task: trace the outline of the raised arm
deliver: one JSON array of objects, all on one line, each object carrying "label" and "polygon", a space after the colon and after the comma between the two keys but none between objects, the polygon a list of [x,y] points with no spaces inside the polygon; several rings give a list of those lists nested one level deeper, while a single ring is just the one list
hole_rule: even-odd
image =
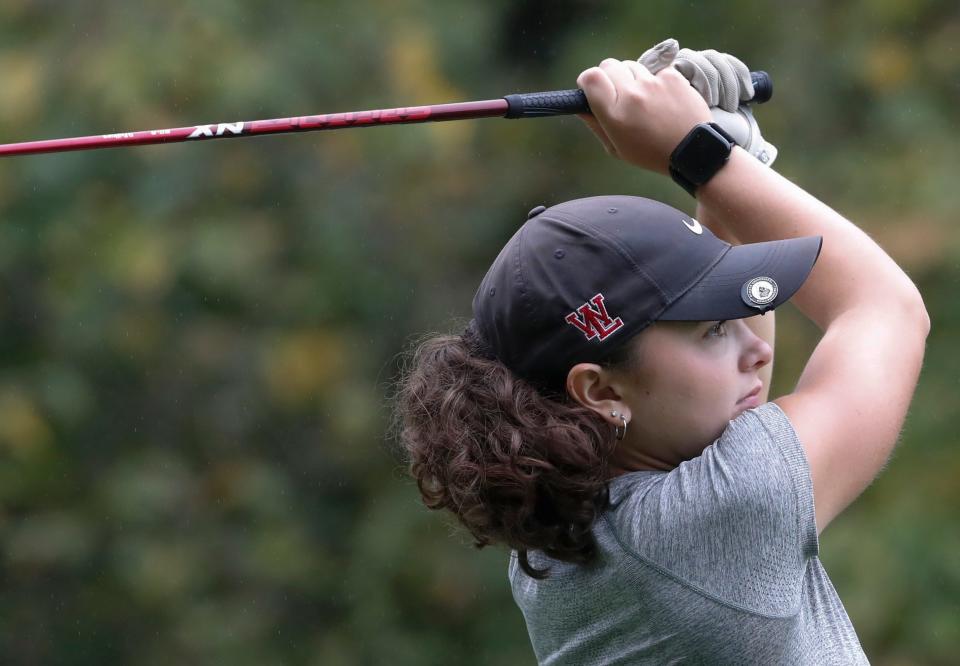
[{"label": "raised arm", "polygon": [[[820,234],[824,239],[820,260],[792,302],[824,332],[793,393],[775,400],[793,423],[807,455],[813,479],[818,530],[822,529],[864,490],[884,465],[898,437],[917,382],[930,323],[921,296],[913,283],[888,255],[862,231],[826,205],[766,167],[737,147],[726,165],[696,193],[700,204],[710,217],[743,243]],[[704,101],[672,67],[654,76],[637,63],[609,59],[581,74],[578,82],[587,94],[594,116],[584,119],[611,153],[631,163],[661,173],[667,173],[670,153],[695,124],[712,119]]]},{"label": "raised arm", "polygon": [[818,529],[822,529],[865,489],[880,471],[897,441],[918,379],[930,324],[921,296],[910,279],[870,237],[834,211],[737,148],[727,165],[697,193],[703,207],[730,227],[739,240],[750,242],[817,234],[824,237],[822,253],[807,282],[793,298],[794,304],[824,332],[793,393],[775,400],[793,423],[807,454],[813,479]]}]

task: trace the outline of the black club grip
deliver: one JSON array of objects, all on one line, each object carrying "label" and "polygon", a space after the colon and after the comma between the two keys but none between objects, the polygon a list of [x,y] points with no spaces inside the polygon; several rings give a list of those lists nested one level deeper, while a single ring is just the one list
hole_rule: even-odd
[{"label": "black club grip", "polygon": [[514,94],[505,96],[508,106],[508,110],[504,118],[521,118],[540,117],[558,115],[569,115],[579,113],[589,113],[589,106],[584,92],[579,89],[569,90],[533,93]]},{"label": "black club grip", "polygon": [[[504,97],[509,107],[504,117],[511,119],[567,115],[590,112],[586,97],[581,89],[532,93],[512,94]],[[755,93],[750,103],[764,103],[771,99],[773,92],[773,85],[770,76],[764,71],[751,72]]]},{"label": "black club grip", "polygon": [[753,71],[750,76],[754,86],[754,95],[750,102],[759,104],[767,102],[772,98],[773,92],[773,83],[771,77],[764,71]]}]

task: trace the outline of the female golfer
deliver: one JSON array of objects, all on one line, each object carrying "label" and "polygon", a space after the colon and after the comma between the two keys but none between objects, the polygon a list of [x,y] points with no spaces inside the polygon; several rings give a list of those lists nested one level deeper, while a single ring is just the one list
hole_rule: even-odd
[{"label": "female golfer", "polygon": [[[669,66],[655,75],[636,62],[607,59],[578,77],[594,115],[584,119],[610,153],[627,163],[671,176],[697,198],[695,218],[652,200],[628,196],[593,197],[535,209],[495,259],[473,299],[473,318],[464,333],[431,338],[417,347],[401,384],[398,412],[412,473],[428,508],[451,510],[481,546],[500,543],[510,547],[509,580],[539,662],[552,664],[855,664],[867,662],[853,627],[818,557],[818,535],[875,478],[894,446],[918,378],[930,323],[921,297],[911,280],[869,236],[821,202],[767,168],[714,124],[707,104],[678,70]],[[766,402],[773,351],[772,310],[793,296],[794,305],[824,333],[793,392]]]}]

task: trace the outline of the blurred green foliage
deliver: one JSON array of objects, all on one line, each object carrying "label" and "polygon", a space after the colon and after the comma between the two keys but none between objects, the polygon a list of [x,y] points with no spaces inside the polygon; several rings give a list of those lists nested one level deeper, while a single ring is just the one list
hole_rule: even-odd
[{"label": "blurred green foliage", "polygon": [[[477,283],[497,250],[534,205],[601,193],[641,193],[690,210],[691,200],[670,182],[614,162],[575,119],[473,121],[14,158],[0,161],[0,544],[0,661],[6,664],[532,664],[523,618],[510,599],[504,550],[475,551],[445,516],[427,513],[388,438],[389,390],[399,354],[414,336],[463,324]],[[668,35],[691,47],[726,50],[775,77],[776,99],[756,112],[767,137],[781,148],[778,169],[868,229],[920,284],[933,319],[927,362],[900,447],[884,475],[822,536],[821,553],[873,664],[954,664],[960,643],[960,449],[957,438],[960,357],[953,345],[960,332],[960,189],[953,183],[960,171],[960,13],[946,0],[860,0],[846,3],[676,2],[336,0],[265,3],[0,0],[0,138],[2,142],[492,97],[514,92],[573,87],[578,72],[609,55],[629,59]],[[817,338],[812,326],[788,309],[780,316],[775,394],[790,390]]]}]

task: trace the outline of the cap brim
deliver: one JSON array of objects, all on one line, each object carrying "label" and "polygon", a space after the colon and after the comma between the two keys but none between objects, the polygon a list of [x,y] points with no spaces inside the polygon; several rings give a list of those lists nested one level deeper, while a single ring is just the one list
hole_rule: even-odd
[{"label": "cap brim", "polygon": [[[774,309],[791,298],[808,277],[819,255],[823,237],[813,236],[734,246],[692,287],[664,311],[657,319],[677,321],[703,321],[736,319],[754,316]],[[776,297],[766,303],[764,298],[752,299],[747,286],[758,277],[772,281],[776,289]]]}]

